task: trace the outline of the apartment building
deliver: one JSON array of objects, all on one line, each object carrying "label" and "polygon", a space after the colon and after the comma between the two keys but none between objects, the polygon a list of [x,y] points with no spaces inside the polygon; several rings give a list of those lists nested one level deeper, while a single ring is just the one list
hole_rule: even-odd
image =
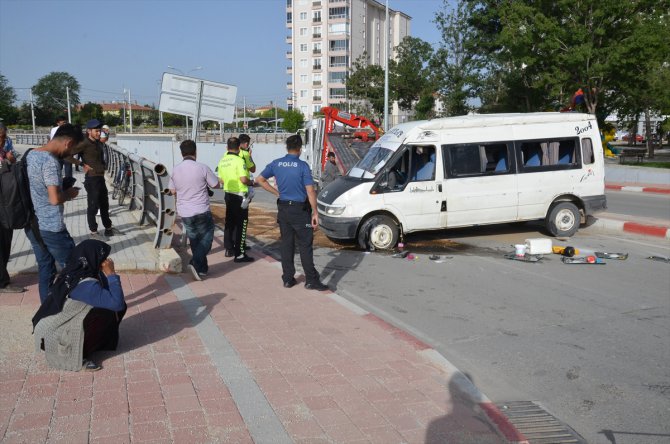
[{"label": "apartment building", "polygon": [[[298,109],[309,119],[324,106],[333,106],[348,110],[348,98],[345,81],[353,63],[358,57],[367,52],[370,63],[384,65],[386,52],[384,35],[386,17],[385,4],[375,0],[286,0],[286,25],[289,31],[285,42],[291,46],[286,55],[290,63],[287,67],[287,73],[291,79],[287,84],[289,95],[287,99],[287,107]],[[389,9],[390,32],[389,45],[389,54],[393,56],[392,48],[398,45],[406,35],[410,35],[410,17],[402,12]]]}]

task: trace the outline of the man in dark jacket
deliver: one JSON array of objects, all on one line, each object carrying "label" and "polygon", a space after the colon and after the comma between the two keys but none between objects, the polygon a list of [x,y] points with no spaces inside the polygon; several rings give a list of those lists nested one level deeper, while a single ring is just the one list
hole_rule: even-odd
[{"label": "man in dark jacket", "polygon": [[109,198],[104,175],[105,169],[103,148],[100,139],[102,124],[98,119],[91,119],[86,124],[87,132],[87,136],[81,144],[77,147],[76,152],[81,155],[82,162],[72,159],[68,159],[73,163],[83,165],[85,175],[84,186],[87,193],[87,220],[92,237],[98,236],[98,224],[96,220],[96,216],[99,210],[103,226],[105,227],[105,236],[113,236],[114,232],[109,214]]}]

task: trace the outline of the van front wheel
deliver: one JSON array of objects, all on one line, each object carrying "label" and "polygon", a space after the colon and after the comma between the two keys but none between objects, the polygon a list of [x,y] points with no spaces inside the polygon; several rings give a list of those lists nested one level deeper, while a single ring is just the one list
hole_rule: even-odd
[{"label": "van front wheel", "polygon": [[546,227],[550,234],[556,237],[571,237],[576,233],[580,225],[581,219],[579,210],[572,202],[561,202],[552,207],[546,219]]},{"label": "van front wheel", "polygon": [[361,248],[373,250],[377,249],[382,250],[389,250],[393,248],[398,241],[399,235],[399,227],[392,218],[384,215],[378,215],[370,218],[364,222],[359,231],[358,238],[358,242]]}]

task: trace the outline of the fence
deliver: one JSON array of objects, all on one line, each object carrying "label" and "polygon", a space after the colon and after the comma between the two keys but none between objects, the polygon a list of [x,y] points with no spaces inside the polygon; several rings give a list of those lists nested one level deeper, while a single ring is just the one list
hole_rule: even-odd
[{"label": "fence", "polygon": [[156,227],[156,234],[154,240],[154,248],[166,249],[171,246],[173,234],[172,228],[176,217],[176,201],[173,195],[168,194],[169,175],[164,165],[155,163],[120,148],[113,144],[106,144],[104,149],[107,160],[107,171],[113,179],[115,188],[125,186],[124,179],[126,172],[130,171],[129,180],[127,184],[128,204],[128,210],[141,211],[139,225],[150,223]]},{"label": "fence", "polygon": [[[39,134],[17,133],[13,131],[11,136],[15,144],[43,146],[49,141],[49,134]],[[284,143],[286,139],[295,133],[278,132],[278,133],[267,132],[269,133],[248,133],[253,143]],[[217,131],[215,132],[202,131],[198,133],[197,142],[226,142],[229,137],[238,136],[243,132],[225,132],[222,134]],[[181,141],[190,138],[190,133],[178,132],[168,132],[162,133],[155,131],[145,131],[139,132],[135,131],[132,135],[163,134],[175,134],[176,140]],[[119,134],[131,135],[131,133],[121,133]]]},{"label": "fence", "polygon": [[35,145],[40,146],[44,145],[48,142],[49,138],[49,134],[18,134],[12,133],[11,137],[12,137],[14,143],[18,144],[27,145]]}]

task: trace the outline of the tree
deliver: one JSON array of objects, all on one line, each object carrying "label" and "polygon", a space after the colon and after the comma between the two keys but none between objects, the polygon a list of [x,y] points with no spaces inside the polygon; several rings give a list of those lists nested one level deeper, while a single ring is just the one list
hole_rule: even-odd
[{"label": "tree", "polygon": [[[351,71],[346,81],[346,86],[349,98],[363,102],[358,104],[353,104],[357,112],[362,113],[360,108],[365,107],[365,103],[369,103],[375,116],[380,118],[384,113],[384,70],[381,66],[368,63],[368,54],[364,53],[354,61]],[[390,88],[389,95],[394,90]],[[391,61],[390,66],[394,63]]]},{"label": "tree", "polygon": [[389,83],[400,108],[406,110],[412,110],[417,102],[424,97],[432,97],[436,87],[429,63],[433,55],[433,50],[430,44],[418,38],[407,36],[402,41],[395,49],[396,53],[396,63],[390,64]]},{"label": "tree", "polygon": [[94,119],[103,120],[102,106],[96,103],[88,102],[81,107],[78,112],[75,118],[75,122],[79,124],[85,124],[89,120]]},{"label": "tree", "polygon": [[39,125],[52,125],[57,116],[67,114],[67,88],[69,87],[70,106],[75,107],[80,103],[79,98],[80,85],[76,78],[65,72],[52,72],[39,79],[37,83],[32,88],[36,104],[36,120]]},{"label": "tree", "polygon": [[286,112],[282,126],[287,132],[294,133],[303,127],[304,123],[304,115],[298,110],[294,109]]},{"label": "tree", "polygon": [[0,117],[5,124],[11,124],[16,123],[17,115],[18,114],[14,104],[16,100],[16,95],[14,90],[8,83],[7,79],[0,73]]}]

